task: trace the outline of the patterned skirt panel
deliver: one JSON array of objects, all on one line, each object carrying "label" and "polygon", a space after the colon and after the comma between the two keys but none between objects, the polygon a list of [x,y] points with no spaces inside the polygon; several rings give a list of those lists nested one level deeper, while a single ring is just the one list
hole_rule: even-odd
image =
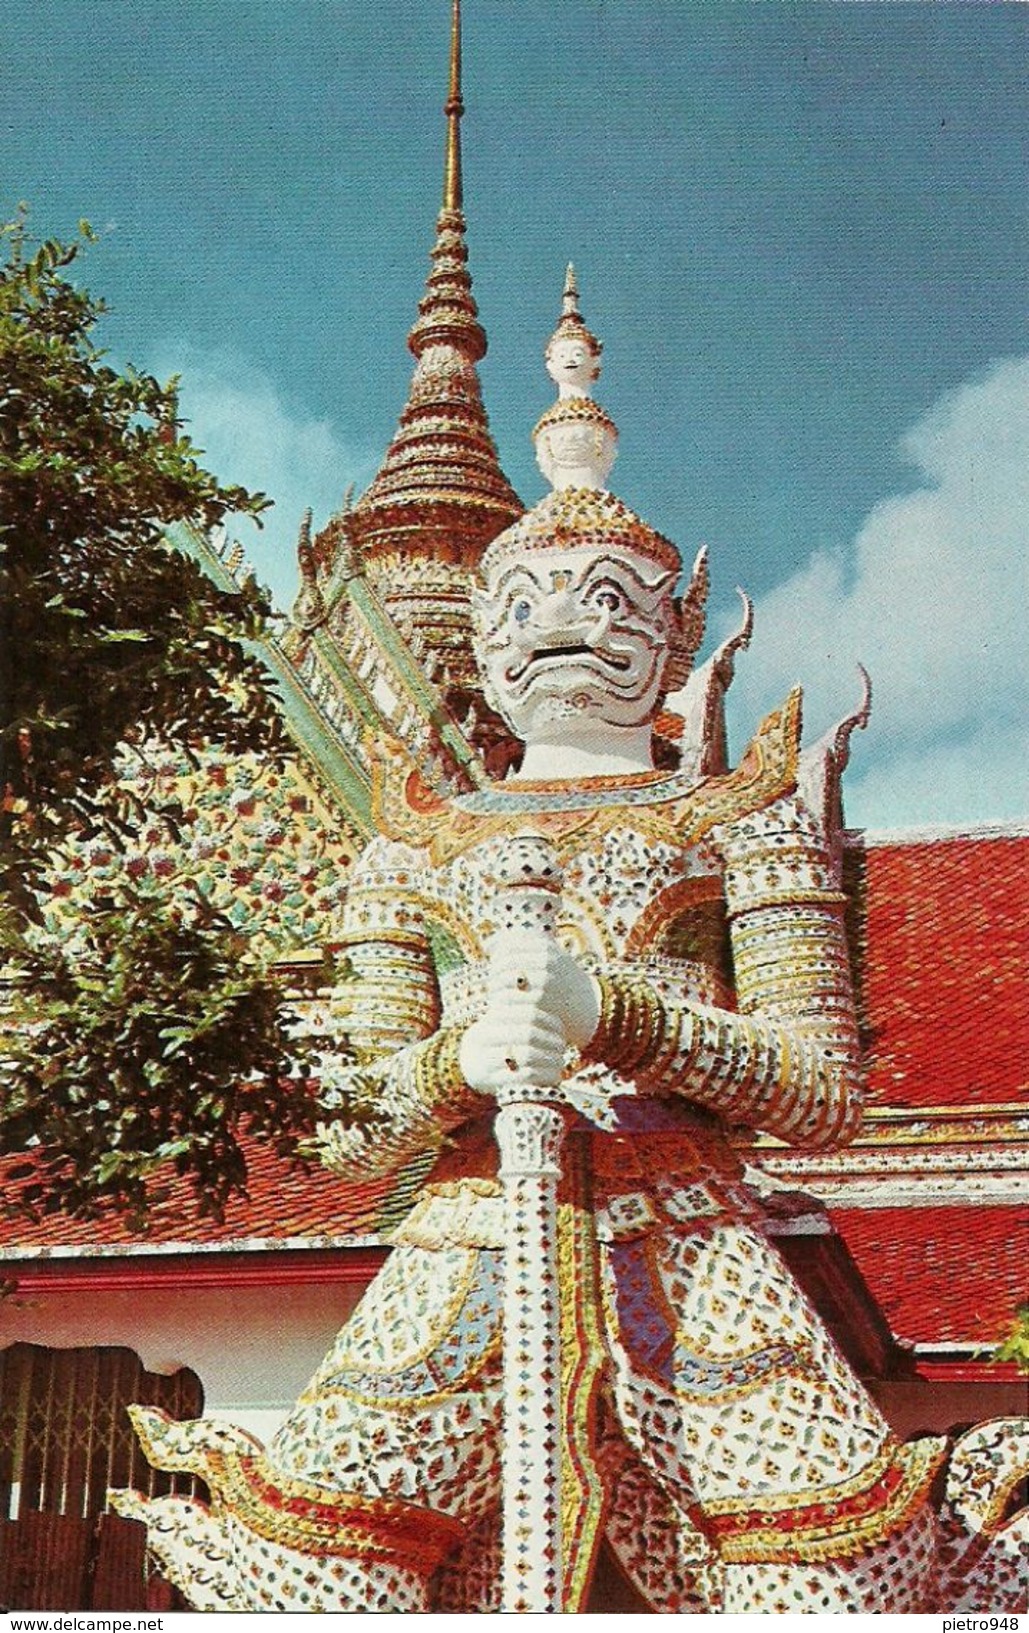
[{"label": "patterned skirt panel", "polygon": [[[644,1229],[635,1205],[599,1208],[606,1236],[597,1250],[604,1393],[640,1467],[724,1561],[826,1560],[866,1550],[902,1526],[919,1509],[939,1458],[936,1442],[901,1448],[760,1228],[759,1216],[731,1175],[705,1186],[670,1190]],[[415,1504],[473,1527],[496,1512],[500,1487],[503,1252],[497,1248],[397,1246],[267,1452],[265,1468],[271,1476],[350,1494]],[[639,1206],[654,1213],[653,1193]]]},{"label": "patterned skirt panel", "polygon": [[923,1505],[943,1448],[933,1440],[901,1448],[770,1243],[755,1224],[717,1216],[608,1244],[601,1257],[601,1298],[613,1371],[613,1400],[622,1430],[653,1477],[701,1528],[723,1560],[826,1560],[862,1552],[903,1527]]},{"label": "patterned skirt panel", "polygon": [[285,1476],[369,1496],[389,1496],[428,1506],[466,1522],[474,1521],[496,1501],[499,1488],[499,1433],[501,1354],[500,1314],[502,1259],[497,1251],[456,1247],[432,1253],[415,1247],[398,1247],[375,1280],[268,1449],[267,1464]]}]

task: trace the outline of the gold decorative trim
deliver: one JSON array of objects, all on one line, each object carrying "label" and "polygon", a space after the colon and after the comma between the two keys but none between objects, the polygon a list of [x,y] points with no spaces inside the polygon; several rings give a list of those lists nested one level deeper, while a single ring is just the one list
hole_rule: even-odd
[{"label": "gold decorative trim", "polygon": [[[651,561],[669,573],[678,574],[682,565],[679,551],[673,542],[653,529],[612,493],[602,488],[569,487],[553,490],[491,542],[482,559],[481,572],[487,578],[505,561],[544,549],[626,549]],[[542,420],[536,431],[571,417],[567,412],[568,399],[560,399]],[[613,422],[587,409],[583,417],[614,430]]]},{"label": "gold decorative trim", "polygon": [[629,1076],[646,1073],[646,1068],[653,1064],[669,1032],[669,1015],[664,1004],[648,981],[632,977],[600,975],[597,979],[601,995],[599,1022],[593,1037],[581,1053],[583,1061],[606,1065],[610,1070]]},{"label": "gold decorative trim", "polygon": [[613,433],[617,431],[614,421],[602,406],[592,398],[583,396],[558,399],[539,419],[531,434],[533,439],[550,426],[571,423],[588,423],[597,424]]},{"label": "gold decorative trim", "polygon": [[456,1518],[413,1503],[379,1496],[338,1493],[306,1482],[270,1476],[263,1459],[211,1453],[212,1477],[219,1494],[218,1506],[266,1540],[315,1557],[347,1555],[379,1560],[401,1569],[428,1576],[444,1556],[466,1539],[467,1527]]},{"label": "gold decorative trim", "polygon": [[742,925],[749,915],[780,906],[796,907],[805,905],[845,907],[848,900],[847,896],[838,890],[813,887],[787,888],[763,891],[748,899],[739,907],[732,910],[733,923]]},{"label": "gold decorative trim", "polygon": [[[443,866],[495,837],[532,828],[551,843],[562,860],[601,843],[607,833],[629,824],[656,843],[682,845],[696,842],[717,826],[734,822],[763,809],[795,788],[801,718],[801,694],[798,688],[762,724],[736,770],[687,788],[674,777],[614,780],[611,800],[593,804],[588,797],[594,785],[554,784],[555,805],[531,799],[539,791],[519,784],[496,784],[458,804],[433,796],[421,781],[409,754],[398,744],[368,742],[372,776],[372,807],[376,824],[387,837],[426,851],[434,866]],[[637,790],[640,797],[617,800],[619,786],[627,792]],[[573,800],[581,794],[583,803],[564,810],[558,801]],[[482,808],[484,795],[493,808]]]},{"label": "gold decorative trim", "polygon": [[[565,1551],[563,1613],[579,1613],[584,1609],[605,1510],[604,1486],[596,1463],[594,1417],[598,1386],[606,1356],[601,1330],[596,1279],[597,1247],[594,1222],[580,1195],[571,1203],[559,1204],[557,1234],[562,1412],[563,1429],[561,1475],[562,1531]],[[577,1192],[584,1188],[579,1164],[572,1163],[566,1182]]]},{"label": "gold decorative trim", "polygon": [[[933,1437],[896,1448],[884,1469],[881,1458],[852,1480],[817,1492],[787,1493],[765,1503],[705,1503],[703,1516],[715,1533],[715,1544],[722,1559],[736,1563],[802,1563],[846,1559],[868,1552],[905,1526],[929,1500],[929,1488],[946,1455],[947,1442]],[[724,1524],[731,1517],[743,1523],[738,1531]],[[758,1517],[766,1511],[770,1522],[762,1526]],[[891,1486],[888,1481],[895,1470],[898,1476]],[[804,1524],[805,1508],[810,1512],[809,1522]]]},{"label": "gold decorative trim", "polygon": [[[333,939],[333,946],[342,950],[352,946],[388,944],[407,950],[424,953],[428,945],[428,938],[422,930],[404,931],[382,926],[368,925],[343,932]],[[383,896],[391,893],[382,891]]]}]

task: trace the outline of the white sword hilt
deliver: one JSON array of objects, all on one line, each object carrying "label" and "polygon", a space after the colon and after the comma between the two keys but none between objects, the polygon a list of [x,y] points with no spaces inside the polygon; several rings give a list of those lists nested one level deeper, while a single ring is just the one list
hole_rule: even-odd
[{"label": "white sword hilt", "polygon": [[496,907],[500,920],[498,928],[542,928],[552,932],[555,928],[563,883],[563,872],[550,844],[539,835],[524,833],[513,836],[506,841],[496,860],[491,877],[497,889]]},{"label": "white sword hilt", "polygon": [[[495,1126],[505,1209],[503,1525],[502,1609],[511,1613],[563,1612],[563,1574],[560,1483],[563,1428],[561,1402],[560,1315],[557,1250],[557,1191],[565,1120],[557,1104],[559,1089],[516,1082],[497,1094],[499,1105]],[[561,902],[562,872],[548,844],[536,835],[519,835],[506,843],[494,870],[496,930],[532,930],[553,935]]]},{"label": "white sword hilt", "polygon": [[[549,845],[537,835],[522,834],[507,841],[494,866],[492,881],[497,891],[493,902],[496,932],[531,931],[553,936],[556,930],[563,880],[562,870]],[[560,1097],[554,1088],[529,1085],[515,1080],[510,1088],[498,1090],[497,1098],[500,1105],[554,1100]]]}]

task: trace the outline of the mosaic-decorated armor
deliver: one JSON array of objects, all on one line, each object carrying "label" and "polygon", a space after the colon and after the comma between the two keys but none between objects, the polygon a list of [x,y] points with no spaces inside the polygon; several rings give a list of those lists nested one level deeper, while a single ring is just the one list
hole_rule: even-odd
[{"label": "mosaic-decorated armor", "polygon": [[[350,882],[340,938],[355,975],[340,992],[337,1020],[357,1059],[325,1049],[320,1154],[346,1181],[401,1170],[430,1151],[436,1160],[381,1272],[266,1451],[226,1428],[135,1416],[151,1459],[204,1476],[213,1506],[122,1497],[121,1509],[147,1519],[152,1548],[199,1609],[498,1609],[503,1458],[544,1393],[556,1400],[563,1609],[582,1609],[602,1537],[655,1611],[913,1611],[931,1608],[938,1528],[928,1492],[945,1448],[932,1438],[900,1445],[781,1261],[730,1134],[740,1124],[806,1147],[829,1147],[853,1136],[861,1116],[858,1047],[840,888],[823,817],[801,785],[799,695],[767,719],[736,769],[707,772],[684,752],[678,771],[653,766],[653,723],[669,692],[688,676],[701,625],[705,564],[676,602],[677,551],[602,487],[613,457],[614,426],[589,396],[600,348],[582,322],[573,282],[547,359],[560,396],[539,427],[541,461],[555,491],[489,545],[475,604],[477,658],[489,698],[525,746],[515,775],[450,799],[430,792],[403,751],[378,754],[376,830]],[[558,1107],[564,1134],[552,1221],[558,1340],[536,1378],[505,1375],[504,1287],[519,1284],[521,1239],[499,1172],[493,1113],[514,1081]],[[553,934],[505,927],[498,886],[516,844],[533,846],[560,887]],[[527,1523],[524,1547],[548,1546]],[[344,1118],[356,1095],[370,1115]]]},{"label": "mosaic-decorated armor", "polygon": [[471,796],[448,809],[403,810],[389,798],[394,835],[370,846],[349,893],[345,940],[359,973],[351,1021],[363,1050],[377,1050],[382,1122],[372,1138],[327,1124],[325,1154],[342,1172],[374,1174],[434,1142],[441,1148],[436,1171],[398,1235],[394,1256],[269,1451],[294,1478],[318,1481],[361,1460],[355,1446],[385,1435],[398,1453],[375,1458],[377,1491],[445,1510],[495,1541],[500,1421],[499,1283],[506,1231],[487,1102],[461,1078],[456,1043],[480,1010],[497,854],[512,831],[549,832],[565,873],[560,933],[600,974],[602,1014],[594,1039],[570,1061],[563,1095],[573,1110],[560,1203],[567,1390],[565,1433],[582,1458],[575,1481],[566,1478],[566,1537],[575,1539],[580,1593],[602,1527],[637,1580],[650,1547],[639,1508],[663,1499],[681,1523],[666,1530],[678,1565],[666,1573],[661,1609],[686,1608],[714,1596],[728,1608],[796,1609],[790,1584],[800,1564],[826,1568],[826,1608],[874,1608],[872,1588],[853,1585],[880,1544],[910,1568],[912,1604],[919,1603],[934,1528],[924,1498],[941,1453],[936,1442],[899,1447],[772,1248],[725,1125],[742,1121],[811,1145],[831,1144],[856,1128],[860,1098],[841,897],[814,822],[790,788],[795,759],[797,700],[767,724],[742,770],[697,791],[666,775],[641,776],[621,790],[532,786]]}]

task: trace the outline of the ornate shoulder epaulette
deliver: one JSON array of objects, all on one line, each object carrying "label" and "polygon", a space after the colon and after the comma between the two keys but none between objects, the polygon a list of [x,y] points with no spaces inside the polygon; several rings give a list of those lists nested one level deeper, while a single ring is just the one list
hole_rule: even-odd
[{"label": "ornate shoulder epaulette", "polygon": [[765,808],[776,800],[793,792],[796,786],[802,724],[802,692],[799,686],[793,689],[781,707],[770,713],[761,723],[738,766],[724,775],[706,780],[683,798],[683,813],[691,837],[698,838],[717,825],[736,820]]},{"label": "ornate shoulder epaulette", "polygon": [[532,829],[551,841],[560,856],[580,852],[612,829],[630,823],[654,839],[675,844],[695,841],[715,827],[759,810],[792,791],[796,784],[801,717],[801,694],[798,688],[763,722],[737,768],[690,786],[680,775],[658,772],[570,781],[501,783],[446,801],[426,786],[405,747],[380,740],[369,749],[373,773],[373,809],[378,830],[386,836],[425,850],[435,865],[442,865],[495,835]]}]

